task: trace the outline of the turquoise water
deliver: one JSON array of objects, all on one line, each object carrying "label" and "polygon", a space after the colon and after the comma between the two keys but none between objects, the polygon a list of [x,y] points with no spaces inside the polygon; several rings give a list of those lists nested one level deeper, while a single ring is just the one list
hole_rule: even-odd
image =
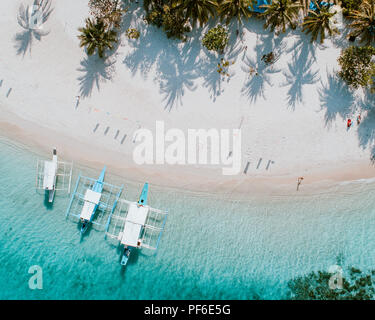
[{"label": "turquoise water", "polygon": [[[365,269],[375,267],[375,184],[367,182],[353,183],[311,196],[300,194],[294,197],[276,196],[238,201],[218,199],[213,196],[190,194],[152,187],[151,206],[169,209],[169,216],[159,249],[156,255],[143,252],[132,256],[126,271],[119,266],[120,251],[104,239],[104,233],[93,229],[81,242],[76,223],[65,219],[65,212],[69,198],[60,194],[56,198],[52,210],[44,205],[43,196],[35,191],[35,164],[39,155],[0,136],[0,249],[0,299],[258,299],[278,299],[287,297],[287,280],[320,269],[326,270],[336,262],[338,256],[342,256],[346,265],[353,265]],[[28,282],[31,275],[28,271],[33,264],[43,268],[43,290],[29,290]],[[142,184],[132,183],[109,175],[108,181],[125,183],[127,198],[136,200]],[[74,166],[74,182],[80,168],[85,174],[96,176],[100,172]]]}]

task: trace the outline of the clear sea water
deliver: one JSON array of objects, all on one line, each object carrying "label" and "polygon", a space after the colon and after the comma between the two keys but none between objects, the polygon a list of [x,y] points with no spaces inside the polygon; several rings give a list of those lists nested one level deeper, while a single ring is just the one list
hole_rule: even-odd
[{"label": "clear sea water", "polygon": [[[240,201],[163,189],[152,186],[151,206],[169,209],[169,216],[159,249],[156,256],[141,252],[132,256],[126,270],[119,267],[120,251],[104,239],[104,233],[93,229],[81,242],[75,222],[65,219],[65,212],[69,200],[69,196],[57,195],[52,209],[45,206],[43,196],[35,191],[35,171],[36,159],[41,156],[25,147],[0,137],[0,288],[0,299],[280,299],[288,297],[287,282],[294,277],[306,274],[314,270],[326,270],[337,262],[337,257],[342,256],[344,266],[354,265],[363,269],[373,268],[375,260],[375,184],[368,181],[347,184],[313,195],[276,196],[260,198],[249,196],[249,201]],[[27,272],[32,265],[39,265],[43,271],[43,290],[30,290],[28,283],[31,274]],[[125,182],[127,198],[136,200],[142,184],[132,183],[114,176],[107,176],[109,182]],[[97,176],[99,172],[75,166],[73,182],[81,169],[87,175]]]}]

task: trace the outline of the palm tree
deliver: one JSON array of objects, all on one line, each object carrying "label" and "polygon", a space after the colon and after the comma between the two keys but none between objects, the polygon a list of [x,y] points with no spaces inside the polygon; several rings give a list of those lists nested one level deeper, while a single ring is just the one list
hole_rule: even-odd
[{"label": "palm tree", "polygon": [[375,40],[375,0],[364,0],[362,4],[358,10],[353,10],[349,16],[354,21],[348,26],[353,30],[349,36],[356,37],[360,36],[360,43],[364,43],[368,45]]},{"label": "palm tree", "polygon": [[118,42],[117,37],[117,32],[112,29],[109,29],[107,25],[100,19],[96,21],[92,19],[88,18],[86,21],[86,27],[77,29],[82,33],[77,37],[81,40],[80,43],[80,47],[86,47],[88,55],[92,55],[97,50],[99,57],[102,58],[104,57],[104,52],[107,48],[113,50],[113,44]]},{"label": "palm tree", "polygon": [[264,27],[265,29],[271,26],[271,31],[281,28],[282,32],[285,32],[287,27],[290,25],[292,29],[296,29],[296,21],[298,17],[299,11],[301,9],[301,5],[297,3],[292,0],[273,0],[271,4],[259,6],[267,10],[261,15],[264,16],[266,20]]},{"label": "palm tree", "polygon": [[219,3],[219,14],[222,19],[225,19],[227,24],[229,23],[232,18],[237,17],[240,23],[243,16],[246,19],[250,17],[251,13],[250,9],[249,11],[249,6],[252,6],[255,0],[224,0],[220,2]]},{"label": "palm tree", "polygon": [[199,22],[200,26],[204,25],[208,21],[210,16],[214,16],[216,11],[217,6],[217,2],[212,0],[197,0],[193,1],[189,0],[182,0],[178,5],[182,12],[184,12],[184,16],[188,19],[190,18],[192,21],[192,26],[195,27],[196,23]]},{"label": "palm tree", "polygon": [[325,38],[326,30],[331,37],[337,31],[331,28],[330,20],[337,12],[329,12],[328,6],[318,4],[316,1],[315,3],[317,9],[316,11],[312,10],[308,10],[309,15],[304,18],[303,26],[302,31],[306,31],[307,34],[311,33],[311,42],[316,41],[320,35],[320,43],[323,43]]},{"label": "palm tree", "polygon": [[[308,13],[310,6],[311,3],[314,2],[318,2],[320,5],[320,3],[322,0],[315,1],[317,0],[295,0],[300,2],[305,13]],[[327,2],[331,4],[338,4],[338,0],[333,0],[327,1],[327,0],[323,2]]]},{"label": "palm tree", "polygon": [[48,35],[49,31],[44,28],[44,23],[46,22],[53,11],[51,8],[51,3],[49,0],[40,2],[38,0],[34,0],[33,6],[27,4],[26,8],[22,3],[19,8],[19,13],[17,17],[18,24],[24,29],[23,32],[17,33],[15,38],[16,42],[17,54],[21,54],[25,55],[28,50],[31,54],[31,49],[33,42],[34,38],[41,42],[42,37]]}]

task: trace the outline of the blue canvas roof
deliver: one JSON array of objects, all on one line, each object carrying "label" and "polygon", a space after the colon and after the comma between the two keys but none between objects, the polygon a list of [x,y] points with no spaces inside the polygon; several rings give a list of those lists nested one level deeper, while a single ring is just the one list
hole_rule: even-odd
[{"label": "blue canvas roof", "polygon": [[[313,11],[316,11],[317,9],[317,8],[314,2],[312,0],[310,3],[309,9]],[[325,6],[329,7],[333,4],[329,3],[322,1],[321,0],[320,4],[318,0],[318,4],[321,6]]]},{"label": "blue canvas roof", "polygon": [[258,7],[262,5],[267,5],[272,3],[272,0],[257,0],[257,2],[258,3],[254,4],[254,8],[251,8],[251,6],[249,6],[249,10],[255,12],[262,13],[266,11],[266,10],[267,9]]},{"label": "blue canvas roof", "polygon": [[[257,0],[257,2],[258,3],[254,4],[254,8],[251,8],[251,6],[249,6],[249,10],[255,12],[262,13],[266,11],[266,9],[264,8],[260,8],[260,6],[265,5],[271,4],[272,2],[272,0]],[[314,2],[312,0],[310,3],[309,9],[316,12],[317,8]],[[322,1],[318,4],[320,4],[320,6],[328,6],[328,7],[332,5],[331,3],[327,3],[327,2]]]}]

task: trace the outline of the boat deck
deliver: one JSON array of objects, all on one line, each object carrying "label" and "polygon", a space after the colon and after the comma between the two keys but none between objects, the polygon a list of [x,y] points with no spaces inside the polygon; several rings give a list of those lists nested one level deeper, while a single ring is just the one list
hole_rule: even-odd
[{"label": "boat deck", "polygon": [[[104,228],[109,217],[115,208],[119,198],[123,189],[123,186],[117,186],[103,182],[103,189],[100,198],[96,197],[91,197],[91,202],[87,201],[88,197],[93,193],[92,189],[97,179],[95,179],[79,175],[66,213],[66,217],[71,217],[76,219],[80,219],[86,203],[93,206],[98,205],[92,224]],[[91,192],[90,195],[86,194],[89,188]]]},{"label": "boat deck", "polygon": [[[148,206],[137,207],[137,203],[121,199],[114,211],[109,217],[106,228],[106,236],[110,238],[121,242],[122,244],[156,250],[158,247],[162,233],[164,229],[168,213],[168,212],[152,208]],[[138,246],[138,239],[142,243]]]}]

